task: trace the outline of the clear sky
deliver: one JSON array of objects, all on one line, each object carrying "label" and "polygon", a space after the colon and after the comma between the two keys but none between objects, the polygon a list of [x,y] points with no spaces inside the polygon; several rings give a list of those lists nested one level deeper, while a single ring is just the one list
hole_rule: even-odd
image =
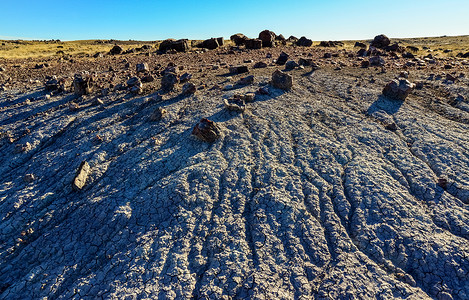
[{"label": "clear sky", "polygon": [[71,40],[86,39],[157,40],[172,38],[202,39],[222,36],[226,38],[235,33],[240,32],[255,38],[261,30],[268,29],[287,37],[291,35],[308,37],[314,40],[368,39],[382,33],[392,37],[413,37],[469,34],[469,0],[397,0],[393,1],[367,0],[356,1],[336,0],[323,1],[309,0],[269,0],[234,0],[230,1],[216,0],[199,1],[119,0],[78,0],[74,1],[60,0],[0,0],[0,39],[52,39]]}]

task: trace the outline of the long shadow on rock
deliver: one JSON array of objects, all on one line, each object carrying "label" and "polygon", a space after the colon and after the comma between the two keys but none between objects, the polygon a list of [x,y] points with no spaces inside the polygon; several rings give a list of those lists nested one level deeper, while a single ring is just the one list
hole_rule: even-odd
[{"label": "long shadow on rock", "polygon": [[405,101],[391,99],[387,98],[382,95],[380,95],[376,101],[372,103],[370,107],[368,109],[366,114],[371,115],[376,112],[381,110],[391,115],[397,113],[400,108],[404,102]]}]

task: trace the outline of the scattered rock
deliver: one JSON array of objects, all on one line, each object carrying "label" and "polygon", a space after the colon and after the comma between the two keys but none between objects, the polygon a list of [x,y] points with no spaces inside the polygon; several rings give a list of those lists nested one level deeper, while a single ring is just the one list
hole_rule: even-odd
[{"label": "scattered rock", "polygon": [[287,90],[291,89],[293,84],[293,80],[292,76],[283,72],[279,70],[276,70],[272,75],[272,80],[271,82],[273,87],[285,90]]},{"label": "scattered rock", "polygon": [[254,77],[253,75],[249,75],[249,76],[244,77],[240,79],[237,83],[237,85],[249,85],[253,83],[254,81]]},{"label": "scattered rock", "polygon": [[378,56],[373,56],[375,57],[371,57],[369,60],[371,66],[383,66],[385,65],[385,61],[382,57]]},{"label": "scattered rock", "polygon": [[368,60],[365,60],[361,61],[361,67],[364,68],[368,68],[370,65],[370,61]]},{"label": "scattered rock", "polygon": [[156,79],[152,76],[154,75],[148,74],[147,74],[141,78],[141,81],[146,83],[151,82],[152,82]]},{"label": "scattered rock", "polygon": [[246,40],[249,39],[243,34],[239,33],[231,36],[230,39],[231,40],[235,43],[236,46],[239,46],[244,45]]},{"label": "scattered rock", "polygon": [[389,45],[390,44],[390,40],[386,35],[382,34],[377,36],[376,36],[372,42],[371,41],[371,46],[382,49]]},{"label": "scattered rock", "polygon": [[46,91],[54,91],[59,89],[59,81],[58,81],[56,76],[55,75],[51,77],[45,82],[45,87]]},{"label": "scattered rock", "polygon": [[412,59],[416,57],[412,54],[413,53],[408,52],[404,52],[402,55],[403,59],[404,58]]},{"label": "scattered rock", "polygon": [[115,55],[120,54],[124,51],[123,50],[120,46],[116,45],[109,51],[111,52],[108,52],[112,55]]},{"label": "scattered rock", "polygon": [[265,47],[273,47],[276,36],[277,35],[273,32],[268,30],[265,30],[259,33],[259,38],[262,42],[262,46]]},{"label": "scattered rock", "polygon": [[185,73],[181,75],[180,78],[180,83],[184,83],[189,81],[192,77],[192,74],[188,73]]},{"label": "scattered rock", "polygon": [[237,66],[233,66],[229,68],[230,73],[234,74],[238,74],[245,73],[249,72],[248,66],[243,65],[239,65]]},{"label": "scattered rock", "polygon": [[447,75],[446,73],[446,80],[449,81],[454,82],[458,79],[452,75],[448,73]]},{"label": "scattered rock", "polygon": [[167,52],[168,51],[173,50],[177,52],[185,52],[189,50],[190,49],[189,42],[187,39],[181,39],[177,40],[171,39],[167,39],[162,42],[159,47],[159,50],[163,52]]},{"label": "scattered rock", "polygon": [[307,37],[302,36],[296,43],[297,46],[309,47],[312,46],[313,43],[312,40],[305,38]]},{"label": "scattered rock", "polygon": [[[221,46],[218,42],[218,39],[216,38],[209,38],[211,39],[204,40],[199,46],[200,48],[204,48],[208,49],[213,50]],[[222,37],[221,39],[223,39]]]},{"label": "scattered rock", "polygon": [[261,49],[262,47],[262,40],[258,39],[246,39],[244,42],[247,49]]},{"label": "scattered rock", "polygon": [[279,65],[283,65],[288,61],[289,57],[289,55],[284,52],[281,52],[281,53],[276,61],[276,64]]},{"label": "scattered rock", "polygon": [[79,74],[75,74],[73,82],[73,87],[75,94],[80,96],[90,94],[92,91],[92,80],[91,76],[83,75]]},{"label": "scattered rock", "polygon": [[72,184],[72,188],[77,191],[82,190],[86,183],[89,173],[91,169],[89,164],[85,161],[83,161],[80,165],[78,169],[75,177]]},{"label": "scattered rock", "polygon": [[219,128],[217,124],[216,123],[205,118],[203,118],[199,123],[198,122],[194,128],[193,127],[192,135],[194,135],[200,139],[207,142],[211,143],[220,138],[221,133]]},{"label": "scattered rock", "polygon": [[128,87],[132,87],[137,85],[141,85],[141,81],[139,77],[133,77],[128,80],[127,81],[126,83]]},{"label": "scattered rock", "polygon": [[148,64],[146,63],[140,63],[136,65],[136,69],[137,73],[143,72],[147,72],[149,71]]},{"label": "scattered rock", "polygon": [[36,178],[34,174],[26,174],[23,178],[24,182],[29,183],[31,183],[35,181],[36,179]]},{"label": "scattered rock", "polygon": [[256,62],[258,63],[254,64],[253,68],[266,68],[267,66],[268,65],[264,62]]},{"label": "scattered rock", "polygon": [[165,72],[165,73],[161,80],[161,85],[163,90],[166,91],[172,91],[174,88],[177,83],[178,85],[179,80],[178,76],[176,73],[170,72]]},{"label": "scattered rock", "polygon": [[289,61],[285,64],[285,69],[288,70],[292,70],[300,65],[293,60],[291,60]]},{"label": "scattered rock", "polygon": [[245,109],[246,108],[244,100],[237,98],[232,98],[228,99],[224,99],[224,102],[225,108],[231,111],[243,112]]},{"label": "scattered rock", "polygon": [[319,45],[321,47],[337,47],[345,45],[342,43],[344,42],[336,41],[321,41]]},{"label": "scattered rock", "polygon": [[182,88],[182,94],[185,95],[190,95],[195,93],[197,89],[196,88],[195,84],[188,82],[189,83],[185,83]]},{"label": "scattered rock", "polygon": [[354,45],[354,47],[363,48],[367,49],[365,48],[367,48],[366,44],[365,44],[361,42],[356,42]]},{"label": "scattered rock", "polygon": [[313,62],[311,58],[300,58],[298,61],[298,65],[303,66],[311,66]]},{"label": "scattered rock", "polygon": [[409,94],[413,89],[416,86],[407,80],[403,78],[398,79],[400,80],[393,80],[387,84],[383,90],[383,95],[389,98],[404,101]]},{"label": "scattered rock", "polygon": [[157,122],[163,119],[167,113],[168,112],[164,109],[160,107],[156,108],[150,116],[150,118],[149,116],[150,121]]}]

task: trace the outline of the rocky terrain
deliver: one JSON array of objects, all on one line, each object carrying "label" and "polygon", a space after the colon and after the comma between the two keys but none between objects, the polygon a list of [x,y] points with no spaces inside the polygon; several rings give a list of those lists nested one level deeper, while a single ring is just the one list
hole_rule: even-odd
[{"label": "rocky terrain", "polygon": [[173,49],[151,45],[130,51],[109,46],[105,53],[0,59],[0,299],[241,299],[469,299],[469,63],[465,52],[450,57],[433,49],[411,48],[387,42],[383,37],[347,48],[337,41],[311,45],[308,39],[281,39],[264,31],[261,41],[238,36],[224,46],[219,39],[204,41],[203,48]]}]

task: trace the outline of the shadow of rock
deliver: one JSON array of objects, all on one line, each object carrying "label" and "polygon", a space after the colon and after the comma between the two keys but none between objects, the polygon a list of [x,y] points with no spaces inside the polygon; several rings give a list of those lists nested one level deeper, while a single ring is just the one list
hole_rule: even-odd
[{"label": "shadow of rock", "polygon": [[404,102],[405,101],[391,99],[384,97],[386,96],[380,95],[376,101],[372,103],[370,107],[368,109],[366,114],[371,115],[376,112],[381,110],[391,115],[397,113],[400,108]]}]

